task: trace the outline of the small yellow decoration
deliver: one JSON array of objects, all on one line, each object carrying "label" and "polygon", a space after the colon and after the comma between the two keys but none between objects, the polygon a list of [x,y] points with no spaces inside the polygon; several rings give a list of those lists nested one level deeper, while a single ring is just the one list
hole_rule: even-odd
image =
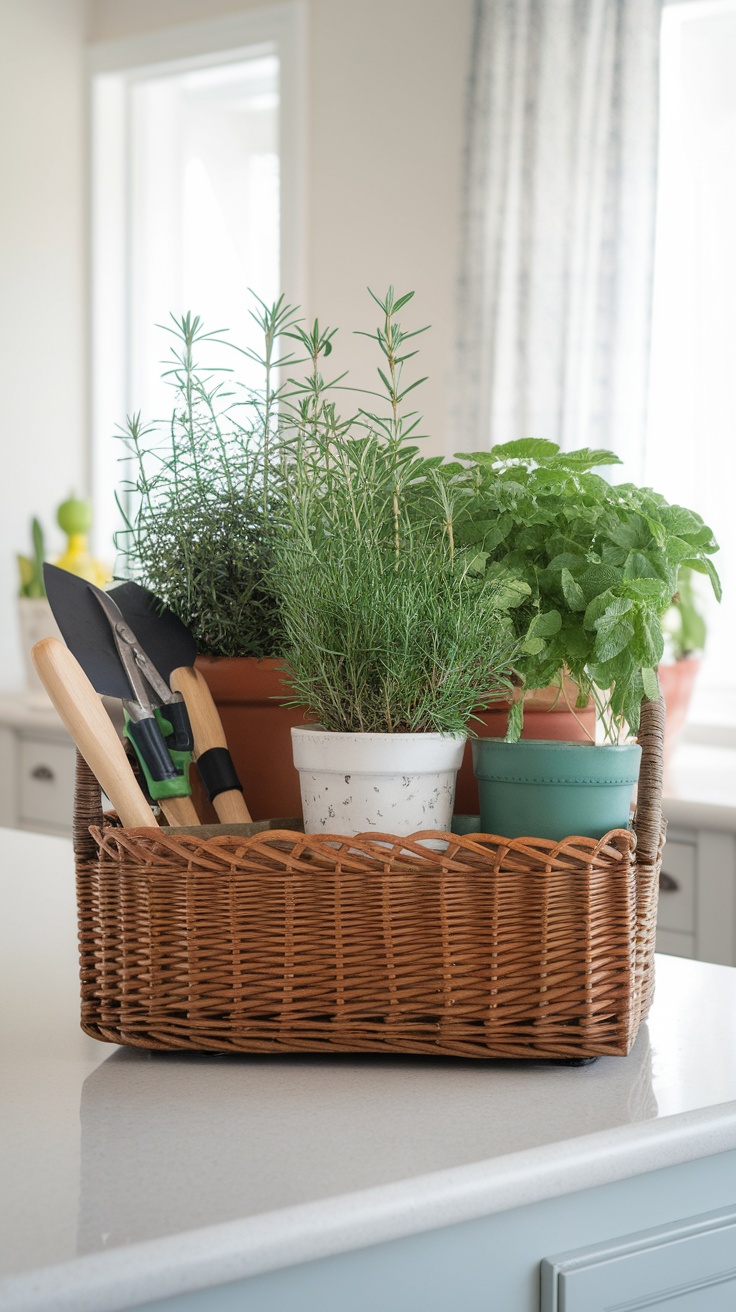
[{"label": "small yellow decoration", "polygon": [[58,567],[66,570],[99,587],[103,587],[112,580],[109,568],[91,555],[88,544],[88,535],[92,521],[92,507],[88,501],[71,497],[59,506],[57,513],[57,522],[67,537],[66,549],[55,563]]}]

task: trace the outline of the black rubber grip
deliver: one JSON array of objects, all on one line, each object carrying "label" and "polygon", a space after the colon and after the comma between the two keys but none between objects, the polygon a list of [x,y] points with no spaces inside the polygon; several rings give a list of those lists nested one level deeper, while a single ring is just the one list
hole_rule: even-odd
[{"label": "black rubber grip", "polygon": [[136,721],[129,719],[127,726],[127,731],[145,765],[149,771],[152,780],[161,781],[176,778],[178,773],[174,765],[157,720],[152,716]]},{"label": "black rubber grip", "polygon": [[227,748],[214,747],[208,750],[198,758],[196,764],[210,801],[221,793],[234,790],[244,791],[235,770],[231,756]]},{"label": "black rubber grip", "polygon": [[172,726],[172,733],[167,740],[167,746],[173,750],[188,752],[193,751],[193,736],[189,716],[186,705],[183,700],[169,703],[160,708],[162,713]]}]

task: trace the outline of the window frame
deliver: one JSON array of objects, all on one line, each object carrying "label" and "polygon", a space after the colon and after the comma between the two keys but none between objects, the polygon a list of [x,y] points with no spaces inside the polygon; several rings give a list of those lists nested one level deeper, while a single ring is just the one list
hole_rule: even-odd
[{"label": "window frame", "polygon": [[306,65],[306,0],[286,0],[279,4],[218,19],[183,25],[143,35],[90,45],[86,59],[88,146],[88,305],[89,309],[87,474],[95,509],[95,550],[106,559],[111,555],[110,524],[120,521],[113,494],[120,481],[119,453],[110,437],[135,406],[131,385],[131,201],[133,185],[130,150],[130,90],[140,79],[216,66],[263,53],[276,53],[280,66],[279,124],[281,285],[289,301],[303,304],[305,291]]}]

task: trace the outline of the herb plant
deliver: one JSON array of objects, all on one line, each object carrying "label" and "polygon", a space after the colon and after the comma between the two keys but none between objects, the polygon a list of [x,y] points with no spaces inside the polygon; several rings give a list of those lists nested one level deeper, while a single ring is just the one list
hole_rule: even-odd
[{"label": "herb plant", "polygon": [[33,550],[32,556],[28,557],[18,554],[16,558],[18,566],[20,579],[19,596],[23,598],[45,598],[46,594],[43,575],[44,553],[44,539],[42,526],[37,518],[33,518],[31,528],[31,535]]},{"label": "herb plant", "polygon": [[[283,625],[288,682],[295,693],[291,704],[308,707],[326,729],[343,732],[465,732],[474,710],[510,689],[509,675],[515,640],[507,609],[521,600],[526,590],[473,574],[454,544],[454,496],[437,473],[439,461],[423,459],[406,440],[420,422],[415,412],[404,413],[403,399],[419,384],[402,382],[408,340],[417,334],[403,331],[395,316],[410,300],[390,292],[378,304],[383,318],[373,337],[383,357],[379,372],[383,406],[371,404],[346,420],[339,418],[331,394],[320,368],[332,348],[332,334],[318,328],[297,335],[313,366],[305,379],[292,381],[289,395],[295,433],[284,465],[284,520],[273,577]],[[419,497],[424,510],[420,519],[412,513]]]},{"label": "herb plant", "polygon": [[706,625],[695,583],[693,572],[689,567],[683,567],[679,574],[677,588],[671,607],[666,613],[663,622],[667,655],[676,661],[684,659],[704,650],[706,639]]},{"label": "herb plant", "polygon": [[[581,708],[592,694],[607,742],[638,731],[640,701],[660,696],[656,670],[663,653],[662,618],[676,592],[679,572],[685,567],[707,575],[720,600],[720,584],[711,556],[718,548],[712,533],[696,513],[668,502],[651,489],[628,484],[611,485],[595,471],[621,462],[611,452],[586,449],[564,453],[551,441],[525,439],[461,457],[443,471],[462,508],[455,525],[455,539],[472,558],[471,565],[484,579],[520,578],[529,588],[529,601],[516,612],[520,649],[514,667],[525,690],[557,684],[564,695],[563,673],[568,673],[578,688],[577,706]],[[508,738],[519,738],[523,721],[523,698],[511,708]]]},{"label": "herb plant", "polygon": [[279,654],[281,643],[280,615],[267,580],[273,557],[273,524],[279,509],[277,475],[279,463],[278,420],[281,389],[275,381],[289,354],[282,354],[279,340],[294,327],[294,310],[281,299],[270,308],[256,298],[255,318],[263,334],[263,355],[248,349],[245,354],[263,369],[263,387],[246,389],[234,383],[230,370],[203,365],[200,356],[208,348],[227,345],[218,333],[206,332],[198,317],[188,314],[173,322],[172,362],[165,375],[174,390],[174,408],[168,425],[143,425],[139,414],[128,419],[122,436],[134,470],[119,501],[127,525],[116,540],[130,573],[155,592],[193,631],[200,653],[216,656],[269,656]]}]

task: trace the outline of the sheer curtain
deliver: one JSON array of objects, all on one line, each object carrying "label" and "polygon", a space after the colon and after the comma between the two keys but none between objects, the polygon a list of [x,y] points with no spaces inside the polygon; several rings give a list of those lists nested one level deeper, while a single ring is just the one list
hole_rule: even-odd
[{"label": "sheer curtain", "polygon": [[662,118],[652,351],[652,380],[645,478],[671,500],[696,508],[713,528],[722,549],[714,559],[722,578],[724,601],[719,607],[706,584],[700,588],[708,625],[706,661],[699,677],[703,716],[722,725],[726,714],[732,725],[736,718],[736,518],[733,507],[736,484],[736,241],[736,0],[718,5],[703,3],[667,5],[664,12],[662,51]]},{"label": "sheer curtain", "polygon": [[661,0],[476,0],[468,111],[463,250],[459,294],[457,384],[452,421],[453,450],[480,449],[525,435],[551,438],[567,449],[584,445],[611,447],[625,460],[629,477],[639,477],[643,471],[656,196],[659,55]]}]

